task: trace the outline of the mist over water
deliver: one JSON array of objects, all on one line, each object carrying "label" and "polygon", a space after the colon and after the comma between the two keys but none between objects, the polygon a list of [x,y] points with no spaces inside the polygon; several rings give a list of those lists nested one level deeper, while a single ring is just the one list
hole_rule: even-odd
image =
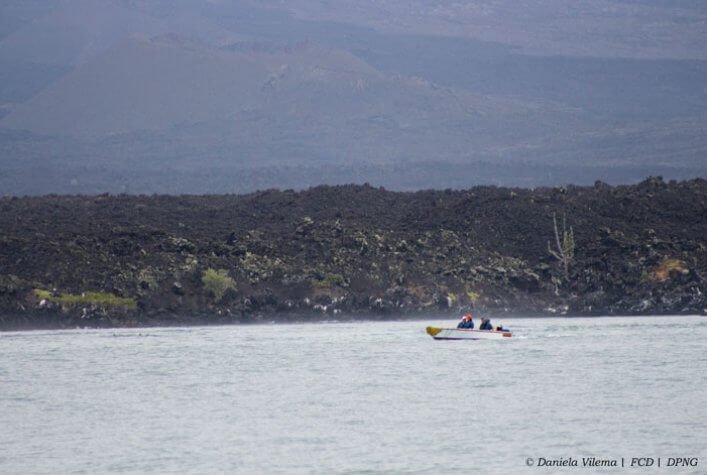
[{"label": "mist over water", "polygon": [[552,469],[527,468],[525,458],[580,457],[699,457],[699,466],[670,473],[701,473],[707,463],[707,412],[704,390],[707,384],[706,319],[701,317],[518,319],[501,321],[515,333],[510,341],[437,342],[423,332],[426,325],[448,326],[455,322],[379,322],[112,330],[0,333],[0,473],[144,473],[439,473],[506,472],[552,473]]}]

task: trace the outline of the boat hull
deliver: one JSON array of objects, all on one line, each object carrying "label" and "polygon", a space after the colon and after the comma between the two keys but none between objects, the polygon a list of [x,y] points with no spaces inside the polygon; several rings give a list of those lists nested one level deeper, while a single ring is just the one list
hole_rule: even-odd
[{"label": "boat hull", "polygon": [[482,330],[450,328],[442,328],[427,326],[426,332],[436,340],[493,340],[498,339],[502,340],[512,337],[512,333],[508,331]]}]

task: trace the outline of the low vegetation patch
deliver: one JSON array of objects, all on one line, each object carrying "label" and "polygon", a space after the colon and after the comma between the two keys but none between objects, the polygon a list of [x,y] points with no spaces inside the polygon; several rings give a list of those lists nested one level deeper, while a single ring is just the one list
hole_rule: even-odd
[{"label": "low vegetation patch", "polygon": [[209,268],[203,272],[202,278],[202,282],[206,291],[212,294],[217,302],[221,300],[225,294],[230,289],[236,289],[236,284],[234,279],[230,277],[227,270],[223,269],[215,269]]},{"label": "low vegetation patch", "polygon": [[69,294],[58,294],[47,290],[39,289],[34,289],[34,293],[38,299],[68,305],[95,305],[107,307],[124,307],[134,311],[137,306],[136,300],[132,298],[122,297],[117,296],[111,293],[103,292],[85,292],[79,295]]},{"label": "low vegetation patch", "polygon": [[665,282],[669,278],[671,273],[675,272],[683,274],[689,272],[689,269],[684,261],[677,259],[666,259],[649,274],[649,280],[656,282]]},{"label": "low vegetation patch", "polygon": [[479,299],[480,295],[478,292],[471,290],[467,290],[466,293],[467,298],[468,298],[471,303],[476,303]]},{"label": "low vegetation patch", "polygon": [[345,282],[345,278],[341,274],[335,273],[331,273],[326,275],[321,279],[313,279],[312,283],[315,287],[330,288],[343,285]]}]

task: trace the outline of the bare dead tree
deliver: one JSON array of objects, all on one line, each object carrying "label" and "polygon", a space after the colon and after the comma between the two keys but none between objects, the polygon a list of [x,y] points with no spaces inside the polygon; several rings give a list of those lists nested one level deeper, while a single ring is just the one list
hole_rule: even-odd
[{"label": "bare dead tree", "polygon": [[575,244],[573,228],[571,227],[567,231],[566,222],[566,217],[563,212],[562,237],[560,234],[555,213],[553,213],[553,221],[556,250],[552,248],[549,240],[548,243],[548,252],[560,262],[563,268],[565,279],[569,281],[569,266],[574,257],[575,248]]}]

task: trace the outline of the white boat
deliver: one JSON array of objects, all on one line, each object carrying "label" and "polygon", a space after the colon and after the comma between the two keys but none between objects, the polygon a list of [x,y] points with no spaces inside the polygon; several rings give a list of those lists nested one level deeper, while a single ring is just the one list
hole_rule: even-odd
[{"label": "white boat", "polygon": [[503,339],[512,337],[512,333],[508,331],[463,329],[455,328],[441,328],[429,326],[426,329],[427,333],[436,340],[468,340]]}]

